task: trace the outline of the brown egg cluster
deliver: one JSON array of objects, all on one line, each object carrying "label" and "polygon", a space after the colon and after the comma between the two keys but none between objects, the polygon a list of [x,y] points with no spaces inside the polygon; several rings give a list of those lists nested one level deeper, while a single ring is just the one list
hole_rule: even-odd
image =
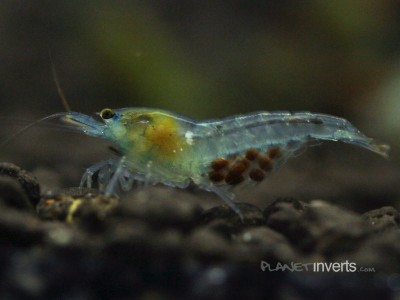
[{"label": "brown egg cluster", "polygon": [[236,185],[248,178],[253,181],[260,182],[265,178],[267,173],[272,171],[274,166],[273,164],[274,160],[281,158],[283,154],[281,149],[277,147],[270,148],[264,153],[259,150],[251,148],[244,152],[228,158],[224,158],[220,157],[215,159],[210,165],[210,170],[208,174],[209,180],[216,184],[223,184]]}]

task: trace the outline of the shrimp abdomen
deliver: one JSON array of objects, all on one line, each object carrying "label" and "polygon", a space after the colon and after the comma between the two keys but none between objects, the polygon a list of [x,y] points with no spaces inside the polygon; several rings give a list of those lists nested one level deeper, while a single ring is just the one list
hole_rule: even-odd
[{"label": "shrimp abdomen", "polygon": [[220,150],[226,155],[230,151],[242,152],[249,148],[257,148],[264,149],[269,147],[278,146],[285,147],[289,146],[294,152],[308,142],[313,141],[327,140],[344,142],[365,148],[379,154],[384,157],[388,157],[389,146],[366,136],[349,122],[345,119],[323,114],[316,114],[308,112],[291,113],[289,112],[276,112],[272,113],[262,112],[252,114],[232,117],[219,121],[213,121],[207,122],[209,126],[214,126],[214,134],[217,138],[220,146]]}]

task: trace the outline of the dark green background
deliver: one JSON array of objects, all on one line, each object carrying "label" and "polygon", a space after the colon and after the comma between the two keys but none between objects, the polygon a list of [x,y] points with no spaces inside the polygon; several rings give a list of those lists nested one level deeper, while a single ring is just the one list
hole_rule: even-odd
[{"label": "dark green background", "polygon": [[[360,149],[331,143],[321,148],[331,151],[333,162],[337,158],[346,160],[337,163],[343,170],[355,168],[349,161],[362,165],[364,171],[372,170],[372,165],[382,165],[382,172],[368,175],[388,182],[389,173],[386,169],[398,162],[396,147],[400,130],[400,1],[375,1],[371,0],[299,1],[282,0],[270,1],[210,1],[100,1],[4,1],[0,2],[0,101],[2,109],[1,137],[11,136],[18,128],[10,125],[33,120],[63,110],[51,72],[50,50],[63,89],[73,110],[89,114],[107,107],[115,108],[144,106],[166,109],[197,118],[214,118],[260,110],[303,110],[333,114],[347,118],[368,135],[390,143],[394,148],[391,162]],[[41,166],[49,166],[67,178],[67,183],[77,185],[84,168],[108,156],[107,144],[88,137],[50,130],[42,127],[28,131],[0,148],[2,159],[14,162],[34,172],[40,178]],[[301,186],[314,182],[320,173],[301,167],[297,174],[308,174],[313,177]],[[310,154],[322,167],[323,149]],[[296,175],[287,180],[291,182],[302,175]],[[304,166],[310,166],[311,162],[305,159]],[[346,156],[351,152],[358,160]],[[353,175],[347,182],[355,184]]]}]

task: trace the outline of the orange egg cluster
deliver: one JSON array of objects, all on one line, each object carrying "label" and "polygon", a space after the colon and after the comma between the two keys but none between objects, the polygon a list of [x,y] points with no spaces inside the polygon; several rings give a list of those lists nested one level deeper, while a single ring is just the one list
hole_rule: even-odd
[{"label": "orange egg cluster", "polygon": [[244,152],[228,158],[219,157],[212,161],[208,175],[209,180],[215,184],[223,184],[236,185],[248,178],[253,181],[260,182],[265,178],[267,173],[273,171],[274,161],[282,157],[282,150],[277,147],[268,148],[265,153],[253,148],[249,149]]}]

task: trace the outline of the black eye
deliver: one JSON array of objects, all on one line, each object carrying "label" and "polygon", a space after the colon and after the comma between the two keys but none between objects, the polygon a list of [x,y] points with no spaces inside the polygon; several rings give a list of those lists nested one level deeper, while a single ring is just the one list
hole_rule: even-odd
[{"label": "black eye", "polygon": [[108,119],[112,118],[115,114],[115,113],[112,109],[106,108],[102,110],[101,109],[100,116],[103,119]]}]

